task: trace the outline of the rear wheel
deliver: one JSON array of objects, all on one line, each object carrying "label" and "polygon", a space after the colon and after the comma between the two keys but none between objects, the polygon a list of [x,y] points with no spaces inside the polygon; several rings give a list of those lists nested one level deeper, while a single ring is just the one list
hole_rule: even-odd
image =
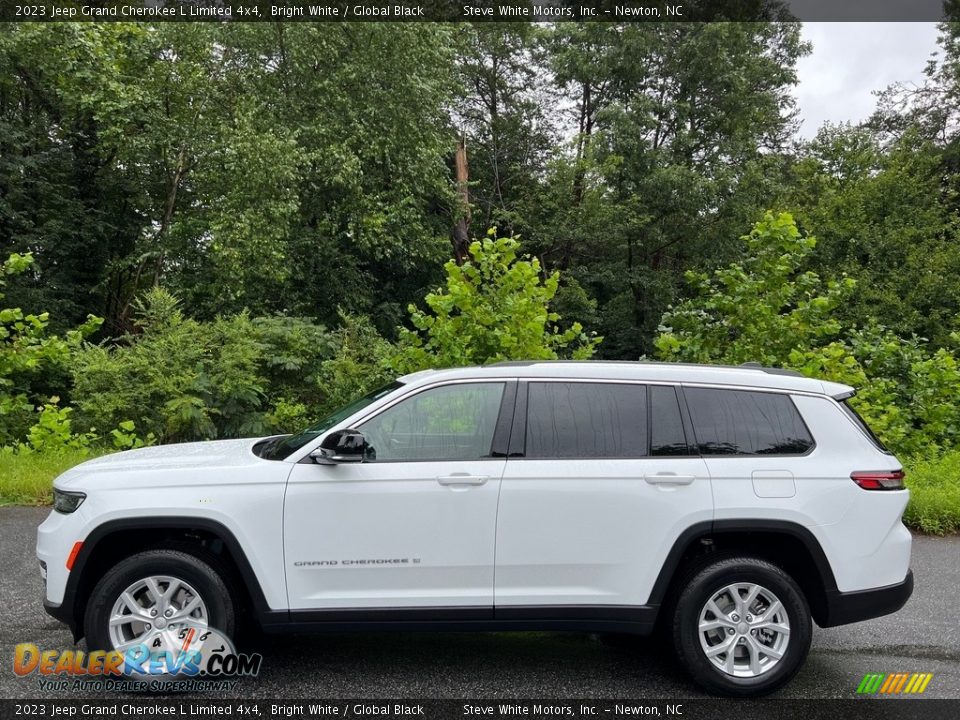
[{"label": "rear wheel", "polygon": [[139,553],[123,560],[109,570],[94,588],[87,604],[84,626],[88,647],[94,649],[123,651],[142,644],[154,652],[165,651],[175,653],[183,646],[184,639],[191,629],[201,631],[212,628],[231,638],[236,626],[236,609],[223,575],[212,564],[187,553],[166,548]]},{"label": "rear wheel", "polygon": [[673,639],[679,660],[698,684],[713,692],[733,696],[753,696],[768,693],[785,683],[798,671],[808,653],[812,635],[810,612],[803,594],[791,577],[770,562],[748,557],[733,557],[714,562],[694,574],[682,590],[673,615]]}]

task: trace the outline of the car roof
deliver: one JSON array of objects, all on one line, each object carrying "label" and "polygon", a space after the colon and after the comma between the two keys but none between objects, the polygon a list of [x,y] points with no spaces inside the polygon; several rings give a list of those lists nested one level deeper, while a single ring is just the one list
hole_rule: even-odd
[{"label": "car roof", "polygon": [[419,385],[442,380],[500,378],[536,378],[644,381],[738,386],[822,394],[839,398],[851,396],[854,391],[851,386],[805,377],[793,371],[776,368],[767,368],[754,363],[738,366],[632,361],[595,361],[511,361],[482,366],[420,371],[398,378],[404,384]]}]

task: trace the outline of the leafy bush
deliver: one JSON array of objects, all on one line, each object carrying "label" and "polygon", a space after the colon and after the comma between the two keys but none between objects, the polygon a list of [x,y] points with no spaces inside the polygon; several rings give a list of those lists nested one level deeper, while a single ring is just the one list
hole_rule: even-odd
[{"label": "leafy bush", "polygon": [[748,361],[797,369],[806,375],[846,383],[859,389],[852,402],[877,434],[894,451],[909,456],[931,457],[960,443],[960,406],[957,402],[960,372],[955,354],[944,347],[932,352],[920,338],[902,339],[876,323],[866,328],[842,328],[832,312],[854,288],[852,280],[822,281],[817,274],[804,269],[815,246],[814,238],[801,236],[790,214],[767,214],[744,239],[748,258],[711,274],[688,272],[695,296],[665,313],[655,345],[661,358],[669,360],[739,364]]},{"label": "leafy bush", "polygon": [[447,274],[446,286],[426,296],[427,313],[413,306],[409,308],[414,330],[401,330],[396,367],[408,370],[476,365],[515,359],[539,360],[566,357],[585,359],[591,357],[602,339],[588,336],[577,321],[564,330],[559,327],[560,316],[549,307],[558,290],[559,274],[555,272],[543,279],[541,265],[537,259],[519,255],[519,242],[513,237],[498,238],[492,228],[484,240],[473,242],[470,247],[470,259],[461,266],[451,260],[444,266]]},{"label": "leafy bush", "polygon": [[928,533],[941,535],[960,532],[960,452],[951,452],[937,459],[911,462],[907,464],[907,477],[906,482],[911,494],[911,499],[904,515],[904,521],[910,526]]},{"label": "leafy bush", "polygon": [[908,456],[933,457],[960,444],[960,405],[957,401],[960,390],[960,370],[955,355],[944,347],[931,352],[919,338],[900,338],[880,326],[874,325],[865,329],[850,331],[843,339],[820,348],[792,352],[787,364],[808,375],[830,379],[857,387],[859,392],[851,401],[877,434],[894,451]]},{"label": "leafy bush", "polygon": [[[35,406],[49,400],[38,393],[35,386],[39,374],[66,367],[70,358],[80,345],[83,338],[94,332],[101,322],[99,318],[88,316],[87,322],[61,337],[48,334],[49,314],[26,314],[19,308],[2,308],[0,312],[0,446],[21,440],[27,431],[35,422]],[[0,301],[4,296],[2,289],[7,285],[4,278],[26,272],[33,264],[32,255],[13,253],[0,266]]]},{"label": "leafy bush", "polygon": [[94,431],[78,434],[73,433],[71,418],[73,407],[59,408],[55,402],[59,399],[54,397],[54,401],[38,408],[37,423],[28,430],[26,447],[22,444],[14,446],[19,451],[59,452],[65,450],[86,453],[94,441],[98,439]]},{"label": "leafy bush", "polygon": [[139,437],[136,433],[136,426],[134,422],[129,420],[121,422],[117,428],[111,430],[110,434],[113,447],[118,450],[123,450],[134,449],[154,444],[155,440],[154,434],[150,433],[144,438]]},{"label": "leafy bush", "polygon": [[380,335],[369,318],[362,316],[353,316],[340,311],[341,327],[332,333],[332,339],[336,349],[332,358],[322,363],[319,378],[319,385],[323,394],[322,402],[316,409],[316,417],[322,417],[357,398],[394,379],[397,373],[395,366],[396,347]]},{"label": "leafy bush", "polygon": [[278,317],[253,319],[244,313],[203,323],[184,317],[174,297],[163,289],[154,289],[137,305],[137,333],[126,336],[116,345],[87,346],[77,358],[74,369],[74,401],[84,422],[95,427],[116,427],[133,416],[141,430],[165,442],[259,435],[268,429],[268,415],[276,421],[278,404],[317,402],[316,376],[322,359],[330,353],[332,347],[326,331],[304,319]]}]

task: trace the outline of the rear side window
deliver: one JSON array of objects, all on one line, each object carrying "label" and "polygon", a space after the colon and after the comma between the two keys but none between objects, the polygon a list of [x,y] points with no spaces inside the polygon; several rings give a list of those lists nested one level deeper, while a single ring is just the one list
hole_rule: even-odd
[{"label": "rear side window", "polygon": [[621,384],[548,382],[550,383],[529,383],[525,455],[529,458],[633,458],[646,456],[648,448],[647,411],[647,387],[642,385]]},{"label": "rear side window", "polygon": [[786,394],[733,390],[698,388],[684,388],[685,394],[701,455],[770,455],[803,454],[813,447],[813,440],[792,400]]},{"label": "rear side window", "polygon": [[851,420],[872,443],[878,449],[885,453],[890,454],[889,450],[872,431],[863,419],[848,403],[845,399],[839,403],[844,411]]}]

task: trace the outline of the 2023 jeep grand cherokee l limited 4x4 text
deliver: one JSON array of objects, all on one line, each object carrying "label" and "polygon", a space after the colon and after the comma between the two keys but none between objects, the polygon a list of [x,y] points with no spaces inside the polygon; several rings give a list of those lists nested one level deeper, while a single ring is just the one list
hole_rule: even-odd
[{"label": "2023 jeep grand cherokee l limited 4x4 text", "polygon": [[138,645],[174,651],[186,626],[212,627],[230,636],[245,613],[265,629],[568,630],[645,634],[660,626],[671,634],[679,658],[697,682],[715,692],[745,696],[769,692],[799,670],[811,643],[812,621],[826,628],[899,610],[912,593],[911,536],[900,520],[908,498],[900,465],[845,403],[853,388],[774,370],[644,363],[530,363],[415,373],[362,398],[300,434],[275,438],[208,442],[138,449],[85,462],[55,480],[55,509],[38,530],[38,553],[46,579],[46,609],[94,648],[123,650]]}]

